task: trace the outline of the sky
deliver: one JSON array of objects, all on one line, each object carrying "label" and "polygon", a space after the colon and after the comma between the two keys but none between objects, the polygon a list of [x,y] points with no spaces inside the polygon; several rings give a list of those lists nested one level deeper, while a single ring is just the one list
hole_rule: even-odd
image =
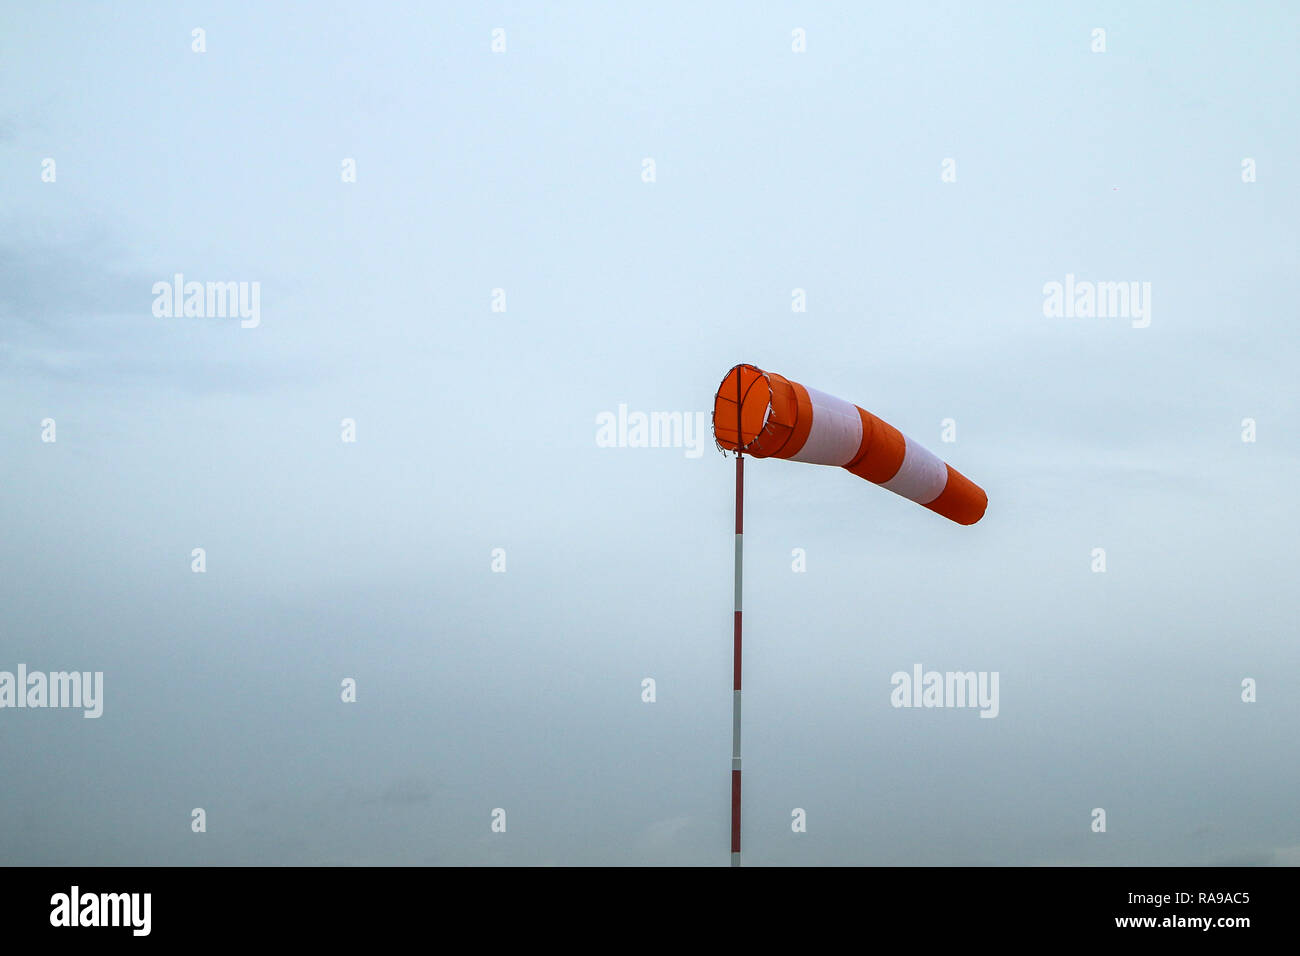
[{"label": "sky", "polygon": [[[769,459],[746,463],[743,854],[746,865],[1300,865],[1300,675],[1294,573],[1300,387],[1297,62],[1300,10],[1262,1],[1230,9],[1202,3],[926,4],[4,4],[0,25],[0,670],[102,672],[102,716],[71,708],[0,708],[0,863],[51,865],[726,865],[729,861],[733,464],[713,447],[605,447],[596,424],[607,412],[707,414],[726,370],[746,361],[865,407],[924,444],[987,490],[987,516],[964,528],[838,469]],[[915,667],[999,675],[997,717],[969,708],[895,708],[892,677]],[[160,315],[155,284],[256,282],[257,316]],[[1148,307],[1144,317],[1049,315],[1047,286],[1135,281]]]}]

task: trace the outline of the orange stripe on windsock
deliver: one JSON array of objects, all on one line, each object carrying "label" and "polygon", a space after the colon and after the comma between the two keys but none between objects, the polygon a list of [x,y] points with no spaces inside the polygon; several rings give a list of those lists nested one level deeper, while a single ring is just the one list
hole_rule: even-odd
[{"label": "orange stripe on windsock", "polygon": [[859,408],[863,426],[863,436],[857,457],[845,467],[853,474],[878,484],[893,478],[903,462],[905,451],[905,439],[901,432],[871,413]]},{"label": "orange stripe on windsock", "polygon": [[[987,496],[981,488],[884,420],[850,403],[749,365],[738,365],[728,372],[715,396],[714,427],[717,443],[726,450],[741,450],[757,458],[773,457],[840,466],[858,476],[886,488],[962,525],[977,523],[987,508]],[[741,393],[739,435],[737,431],[736,394]]]},{"label": "orange stripe on windsock", "polygon": [[772,456],[788,459],[799,452],[806,443],[813,425],[813,411],[807,388],[797,383],[781,379],[790,389],[795,413],[789,438],[776,450],[772,452]]},{"label": "orange stripe on windsock", "polygon": [[930,503],[923,505],[931,510],[960,524],[969,525],[978,522],[985,512],[987,505],[987,495],[982,489],[949,465],[947,465],[947,483],[942,493]]},{"label": "orange stripe on windsock", "polygon": [[775,373],[768,373],[770,388],[770,414],[764,430],[755,440],[750,450],[755,457],[779,456],[786,445],[793,442],[799,446],[805,441],[810,421],[809,416],[804,415],[804,428],[798,432],[800,402],[796,387],[783,377]]}]

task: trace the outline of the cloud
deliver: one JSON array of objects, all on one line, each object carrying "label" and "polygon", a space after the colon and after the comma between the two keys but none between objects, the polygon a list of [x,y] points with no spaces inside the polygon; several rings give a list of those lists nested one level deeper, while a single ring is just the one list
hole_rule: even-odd
[{"label": "cloud", "polygon": [[427,782],[419,778],[409,777],[396,780],[384,789],[378,797],[378,803],[389,806],[411,806],[428,804],[433,800],[434,790]]},{"label": "cloud", "polygon": [[1300,845],[1284,847],[1277,847],[1266,849],[1243,849],[1214,860],[1211,865],[1224,867],[1285,866],[1300,866]]},{"label": "cloud", "polygon": [[250,392],[286,384],[303,384],[319,380],[319,369],[309,368],[300,355],[272,352],[254,329],[243,329],[235,318],[157,318],[152,313],[154,283],[173,278],[122,259],[120,244],[103,235],[70,239],[39,233],[23,244],[12,240],[0,244],[0,370],[10,377],[105,386],[169,387],[192,392]]},{"label": "cloud", "polygon": [[1271,864],[1279,866],[1300,866],[1300,845],[1274,848],[1272,854]]},{"label": "cloud", "polygon": [[694,817],[683,815],[658,821],[650,825],[637,839],[643,851],[659,851],[683,847],[685,842],[681,837],[695,824]]}]

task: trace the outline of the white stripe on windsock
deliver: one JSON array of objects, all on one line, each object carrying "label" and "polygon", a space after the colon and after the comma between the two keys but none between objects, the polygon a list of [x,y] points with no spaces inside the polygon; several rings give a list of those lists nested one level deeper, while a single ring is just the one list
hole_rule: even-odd
[{"label": "white stripe on windsock", "polygon": [[806,388],[812,407],[812,424],[805,444],[790,458],[795,461],[840,466],[846,465],[856,457],[862,438],[862,419],[856,405],[811,388]]},{"label": "white stripe on windsock", "polygon": [[887,481],[879,483],[882,487],[922,505],[932,502],[943,492],[947,482],[947,467],[944,462],[905,434],[905,456],[897,473]]}]

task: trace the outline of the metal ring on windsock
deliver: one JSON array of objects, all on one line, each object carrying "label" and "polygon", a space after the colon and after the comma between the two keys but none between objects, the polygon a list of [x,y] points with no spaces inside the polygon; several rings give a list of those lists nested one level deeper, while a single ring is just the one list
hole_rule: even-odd
[{"label": "metal ring on windsock", "polygon": [[716,392],[713,421],[716,442],[726,450],[740,450],[756,458],[773,457],[818,464],[839,466],[958,523],[968,525],[979,521],[986,511],[987,496],[981,488],[888,423],[857,406],[748,364],[732,367]]}]

